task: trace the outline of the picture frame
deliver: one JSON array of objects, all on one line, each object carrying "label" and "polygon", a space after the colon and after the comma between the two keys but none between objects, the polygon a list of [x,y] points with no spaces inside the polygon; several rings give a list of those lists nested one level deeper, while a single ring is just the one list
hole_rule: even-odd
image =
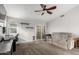
[{"label": "picture frame", "polygon": [[12,33],[17,33],[17,29],[15,28],[9,28],[11,34]]}]

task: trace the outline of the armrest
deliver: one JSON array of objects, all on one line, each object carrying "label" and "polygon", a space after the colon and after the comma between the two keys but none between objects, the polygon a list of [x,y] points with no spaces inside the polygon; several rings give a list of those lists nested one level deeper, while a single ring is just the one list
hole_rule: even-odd
[{"label": "armrest", "polygon": [[10,51],[11,49],[12,44],[13,40],[9,40],[11,41],[4,41],[0,43],[0,53],[5,53]]}]

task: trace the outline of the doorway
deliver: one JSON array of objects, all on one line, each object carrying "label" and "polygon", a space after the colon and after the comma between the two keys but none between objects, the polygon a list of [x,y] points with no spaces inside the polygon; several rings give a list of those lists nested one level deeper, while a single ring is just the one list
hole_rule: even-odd
[{"label": "doorway", "polygon": [[36,39],[39,40],[45,39],[45,26],[38,25],[37,27],[36,25]]}]

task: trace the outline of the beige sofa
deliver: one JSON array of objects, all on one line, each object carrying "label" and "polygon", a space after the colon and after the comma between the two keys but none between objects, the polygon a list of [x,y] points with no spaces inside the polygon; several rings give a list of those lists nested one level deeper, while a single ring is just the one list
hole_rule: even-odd
[{"label": "beige sofa", "polygon": [[49,40],[49,43],[53,44],[57,46],[65,49],[69,49],[69,50],[73,48],[74,48],[74,40],[73,39],[74,37],[72,33],[62,32],[53,32],[52,35],[52,39]]},{"label": "beige sofa", "polygon": [[0,53],[6,53],[11,51],[12,44],[13,40],[9,40],[11,41],[6,41],[0,42]]},{"label": "beige sofa", "polygon": [[[9,36],[10,37],[4,36],[6,37],[0,36],[0,54],[11,52],[12,45],[13,41],[13,38]],[[4,40],[1,39],[4,38]],[[1,40],[2,40],[2,41],[1,42]]]}]

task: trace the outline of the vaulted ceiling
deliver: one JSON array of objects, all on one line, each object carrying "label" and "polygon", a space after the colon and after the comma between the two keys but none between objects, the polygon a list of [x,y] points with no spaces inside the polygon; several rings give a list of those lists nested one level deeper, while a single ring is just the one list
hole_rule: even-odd
[{"label": "vaulted ceiling", "polygon": [[46,15],[41,16],[41,13],[37,12],[37,13],[33,11],[38,10],[40,10],[41,9],[40,4],[6,4],[4,5],[7,11],[7,14],[8,16],[20,19],[28,20],[37,21],[39,21],[37,22],[42,21],[47,22],[56,18],[57,17],[61,16],[62,15],[71,9],[77,6],[77,4],[46,4],[49,6],[47,7],[52,6],[56,5],[57,7],[57,9],[51,11],[54,13],[51,15],[50,15],[46,13],[44,14]]}]

